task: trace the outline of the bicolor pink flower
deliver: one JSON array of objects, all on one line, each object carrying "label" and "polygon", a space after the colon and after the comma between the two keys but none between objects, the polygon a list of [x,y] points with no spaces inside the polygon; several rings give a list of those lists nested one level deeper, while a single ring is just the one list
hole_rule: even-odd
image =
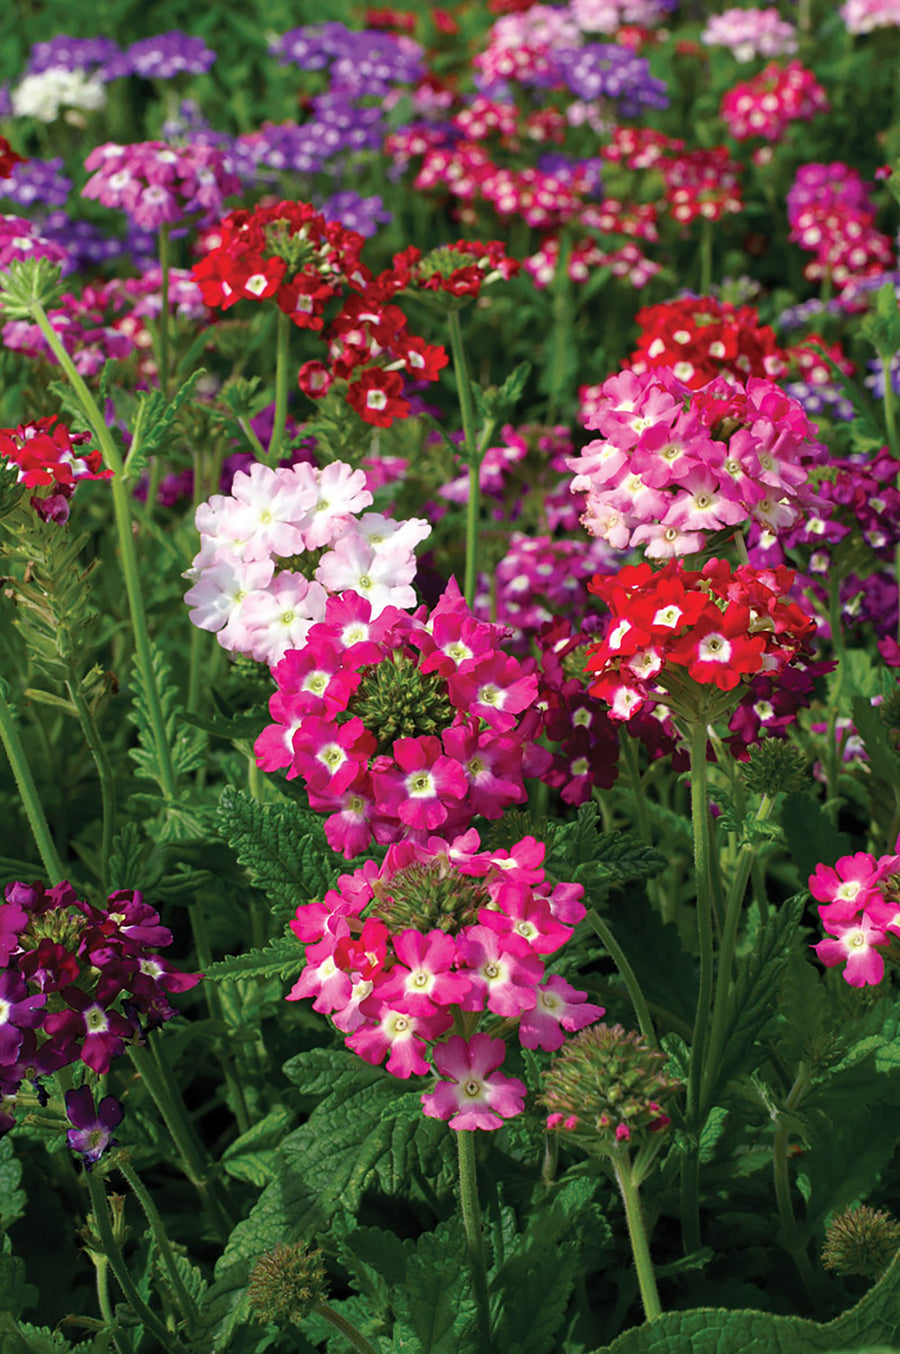
[{"label": "bicolor pink flower", "polygon": [[480,1010],[485,1006],[494,1013],[506,1017],[516,1017],[536,1004],[537,998],[536,988],[544,972],[543,962],[535,955],[527,941],[517,935],[500,935],[485,925],[477,925],[469,927],[458,940],[460,957],[466,966],[465,971],[472,983],[472,990],[460,1005],[465,1010]]},{"label": "bicolor pink flower", "polygon": [[850,921],[866,908],[878,895],[877,884],[882,875],[881,862],[867,852],[858,852],[853,855],[841,857],[834,866],[819,864],[808,880],[809,892],[825,906],[819,908],[819,914],[825,923]]},{"label": "bicolor pink flower", "polygon": [[452,1013],[448,1010],[436,1009],[431,1015],[419,1015],[384,1005],[378,998],[377,989],[359,1005],[362,1013],[370,1018],[370,1023],[361,1027],[346,1039],[347,1046],[368,1062],[378,1066],[387,1056],[386,1071],[403,1080],[414,1074],[425,1075],[430,1070],[425,1057],[427,1043],[446,1031],[453,1023]]},{"label": "bicolor pink flower", "polygon": [[835,921],[827,926],[832,933],[812,947],[822,963],[829,968],[845,962],[843,977],[853,987],[878,984],[884,976],[884,958],[878,947],[886,945],[888,940],[887,934],[881,929],[864,913],[860,918],[845,924]]},{"label": "bicolor pink flower", "polygon": [[393,950],[399,962],[392,966],[387,976],[377,987],[377,996],[386,1002],[416,1014],[429,1014],[437,1007],[460,1002],[470,989],[471,982],[467,975],[452,971],[458,955],[454,938],[440,930],[432,930],[425,934],[413,929],[408,929],[393,938]]},{"label": "bicolor pink flower", "polygon": [[464,799],[468,786],[465,774],[459,763],[443,754],[440,740],[430,735],[417,738],[401,738],[394,741],[393,752],[396,768],[373,774],[373,784],[379,800],[406,825],[413,828],[432,830],[446,821],[450,810],[447,802]]},{"label": "bicolor pink flower", "polygon": [[514,1117],[523,1111],[526,1088],[521,1081],[497,1072],[505,1057],[505,1042],[477,1032],[469,1041],[456,1034],[434,1049],[434,1061],[441,1078],[433,1091],[424,1093],[420,1099],[426,1116],[446,1120],[454,1130],[493,1130],[502,1126],[503,1120]]},{"label": "bicolor pink flower", "polygon": [[574,1032],[600,1019],[605,1013],[605,1009],[587,1002],[585,993],[578,991],[558,975],[549,975],[538,988],[536,1006],[522,1014],[519,1026],[519,1038],[523,1046],[532,1049],[542,1048],[547,1051],[556,1051],[566,1041],[563,1031]]}]

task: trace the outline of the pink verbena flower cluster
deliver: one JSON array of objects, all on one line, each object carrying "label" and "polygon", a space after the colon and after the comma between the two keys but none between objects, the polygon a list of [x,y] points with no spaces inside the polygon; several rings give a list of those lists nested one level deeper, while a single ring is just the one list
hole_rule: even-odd
[{"label": "pink verbena flower cluster", "polygon": [[578,47],[581,43],[581,31],[577,22],[568,10],[535,3],[523,12],[504,15],[496,21],[488,33],[486,49],[473,57],[473,65],[478,72],[478,83],[487,86],[497,82],[524,81],[547,78],[555,71],[552,52]]},{"label": "pink verbena flower cluster", "polygon": [[651,27],[659,23],[673,7],[664,0],[571,0],[567,10],[583,33],[614,33],[625,25],[639,25],[643,27]]},{"label": "pink verbena flower cluster", "polygon": [[823,499],[809,487],[809,470],[827,455],[802,407],[768,379],[751,377],[743,387],[732,378],[719,377],[694,392],[666,367],[643,373],[624,372],[604,382],[589,423],[602,434],[566,463],[575,473],[571,491],[586,494],[583,523],[591,534],[602,537],[619,550],[643,545],[647,558],[660,559],[702,551],[709,533],[757,521],[774,533],[793,525],[806,511],[823,511]]},{"label": "pink verbena flower cluster", "polygon": [[79,899],[68,881],[51,888],[18,882],[7,885],[0,915],[0,1134],[12,1127],[14,1098],[22,1081],[44,1076],[79,1060],[97,1074],[105,1074],[127,1043],[143,1039],[142,1019],[153,1029],[177,1014],[168,997],[193,987],[203,975],[182,973],[156,954],[157,948],[171,945],[172,935],[137,889],[112,892],[102,909]]},{"label": "pink verbena flower cluster", "polygon": [[311,807],[329,814],[324,827],[332,847],[350,858],[376,841],[423,840],[430,835],[452,836],[466,828],[476,814],[498,819],[508,805],[525,801],[524,776],[542,773],[550,755],[531,741],[540,733],[540,715],[532,708],[538,685],[532,660],[521,663],[501,650],[502,627],[476,620],[452,582],[429,615],[424,607],[411,616],[388,606],[376,617],[368,602],[350,591],[326,601],[324,621],[309,628],[304,648],[287,652],[272,672],[279,689],[269,702],[274,722],[256,740],[256,760],[265,772],[287,767],[287,775],[304,779]]},{"label": "pink verbena flower cluster", "polygon": [[882,27],[900,26],[900,0],[846,0],[839,12],[849,32],[855,35],[865,34]]},{"label": "pink verbena flower cluster", "polygon": [[[566,271],[570,280],[580,283],[587,281],[593,269],[606,267],[614,277],[627,278],[636,290],[643,289],[661,270],[662,265],[650,260],[634,242],[611,251],[603,251],[594,239],[586,238],[574,243],[568,257]],[[560,244],[559,237],[550,235],[543,239],[537,252],[523,261],[523,267],[532,277],[537,287],[542,289],[551,284],[556,276],[559,260]]]},{"label": "pink verbena flower cluster", "polygon": [[526,1089],[522,1082],[499,1072],[505,1053],[505,1041],[477,1028],[482,1021],[516,1028],[522,1047],[555,1051],[565,1043],[565,1032],[580,1030],[605,1014],[559,975],[545,975],[545,957],[562,949],[585,914],[582,885],[548,882],[543,866],[545,845],[527,836],[505,851],[482,851],[476,830],[451,840],[404,841],[390,847],[381,866],[370,861],[352,874],[342,876],[322,900],[299,906],[290,927],[306,947],[305,968],[286,999],[313,998],[313,1009],[328,1014],[354,1053],[401,1079],[438,1072],[437,1086],[420,1097],[426,1115],[448,1121],[452,1129],[494,1129],[522,1111]]},{"label": "pink verbena flower cluster", "polygon": [[804,268],[804,277],[813,282],[829,278],[839,290],[866,275],[877,274],[894,265],[894,251],[891,240],[875,228],[876,210],[869,191],[856,170],[841,162],[810,163],[800,167],[786,198],[791,239],[815,256]]},{"label": "pink verbena flower cluster", "polygon": [[176,148],[159,140],[124,145],[106,142],[89,153],[84,165],[92,173],[81,194],[110,208],[123,210],[135,225],[154,230],[180,221],[187,216],[198,212],[207,223],[221,216],[225,197],[242,192],[242,185],[221,148],[200,141]]},{"label": "pink verbena flower cluster", "polygon": [[768,58],[791,54],[797,50],[797,34],[794,26],[781,18],[776,7],[762,9],[750,9],[732,8],[710,17],[700,36],[700,41],[710,47],[726,47],[737,62],[746,63],[759,56]]},{"label": "pink verbena flower cluster", "polygon": [[[892,945],[892,937],[900,937],[900,855],[893,854],[877,857],[862,851],[841,858],[832,866],[819,864],[807,883],[813,896],[820,904],[818,912],[827,936],[813,947],[820,961],[829,968],[844,963],[843,977],[852,986],[876,985],[883,979],[885,968],[885,951]],[[900,839],[894,849],[900,848]]]},{"label": "pink verbena flower cluster", "polygon": [[512,632],[509,647],[518,652],[530,653],[537,632],[556,616],[564,615],[575,624],[582,625],[592,609],[585,585],[595,574],[615,571],[619,567],[620,559],[606,542],[598,538],[588,541],[512,532],[503,558],[491,576],[481,574],[475,599],[476,614],[494,619]]},{"label": "pink verbena flower cluster", "polygon": [[44,258],[53,263],[60,263],[64,268],[69,259],[68,251],[56,242],[42,236],[37,225],[25,219],[12,215],[0,215],[0,269],[7,269],[12,262]]},{"label": "pink verbena flower cluster", "polygon": [[817,114],[828,110],[830,106],[825,92],[812,72],[793,60],[784,67],[771,63],[758,75],[746,82],[741,82],[723,96],[719,113],[733,138],[740,141],[759,136],[769,142],[781,141],[792,122],[812,120]]},{"label": "pink verbena flower cluster", "polygon": [[[197,509],[195,520],[201,535],[201,548],[185,576],[194,582],[185,597],[194,625],[216,633],[222,647],[272,665],[305,642],[311,625],[324,619],[327,596],[349,589],[368,599],[375,616],[386,607],[414,607],[417,599],[411,584],[416,572],[415,548],[432,530],[424,519],[397,520],[362,511],[374,502],[363,471],[335,461],[322,469],[304,463],[273,469],[256,462],[233,477],[230,495],[214,495]],[[306,566],[312,577],[303,572],[304,554],[310,554]]]}]

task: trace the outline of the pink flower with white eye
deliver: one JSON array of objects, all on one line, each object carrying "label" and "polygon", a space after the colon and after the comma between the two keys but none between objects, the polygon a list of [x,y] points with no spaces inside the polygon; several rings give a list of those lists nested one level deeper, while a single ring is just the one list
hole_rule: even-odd
[{"label": "pink flower with white eye", "polygon": [[277,691],[269,700],[269,710],[275,722],[267,726],[257,738],[254,745],[254,754],[258,767],[267,772],[293,767],[293,736],[302,721],[302,715],[294,713],[291,707],[292,697],[284,697]]},{"label": "pink flower with white eye", "polygon": [[333,594],[352,590],[369,601],[374,617],[388,607],[415,607],[417,599],[411,584],[417,569],[415,556],[406,551],[376,550],[365,538],[355,531],[347,529],[320,561],[314,577]]},{"label": "pink flower with white eye", "polygon": [[383,981],[378,984],[375,995],[389,1004],[416,1014],[428,1015],[437,1007],[458,1003],[469,991],[472,982],[466,975],[452,971],[457,957],[457,948],[454,938],[437,928],[425,934],[409,928],[393,938],[393,948],[399,962],[394,964]]},{"label": "pink flower with white eye", "polygon": [[545,875],[543,866],[546,853],[546,845],[531,836],[526,836],[514,845],[509,852],[501,849],[492,852],[490,858],[493,865],[502,872],[503,878],[523,885],[534,885],[543,882]]},{"label": "pink flower with white eye", "polygon": [[536,1006],[522,1014],[519,1027],[519,1038],[523,1046],[532,1049],[542,1048],[547,1051],[554,1051],[562,1046],[565,1041],[564,1031],[575,1032],[600,1019],[605,1013],[605,1009],[587,1002],[585,993],[578,991],[558,975],[551,975],[539,986]]},{"label": "pink flower with white eye", "polygon": [[846,961],[843,977],[852,986],[876,985],[882,980],[884,973],[884,958],[877,947],[888,944],[888,936],[864,913],[860,918],[845,924],[835,921],[827,925],[832,934],[812,947],[823,964],[830,968]]},{"label": "pink flower with white eye", "polygon": [[275,666],[288,650],[297,649],[304,644],[312,625],[324,617],[327,594],[321,585],[289,570],[275,576],[267,589],[250,592],[241,602],[236,622],[246,633],[248,641],[244,649],[254,660]]},{"label": "pink flower with white eye", "polygon": [[306,549],[316,549],[330,544],[339,537],[342,529],[351,517],[372,504],[374,498],[366,486],[365,471],[355,470],[343,462],[333,462],[317,473],[318,483],[318,492],[312,508],[311,521],[304,531]]},{"label": "pink flower with white eye", "polygon": [[360,769],[352,781],[342,792],[334,794],[318,793],[310,788],[308,792],[310,807],[319,812],[329,813],[323,826],[331,849],[350,859],[367,848],[373,838],[382,843],[392,840],[393,834],[382,815],[378,813],[371,776],[366,770]]},{"label": "pink flower with white eye", "polygon": [[359,917],[372,898],[370,882],[373,875],[377,877],[378,867],[372,862],[367,862],[364,866],[353,874],[343,874],[338,877],[337,888],[328,890],[324,899],[298,905],[294,918],[290,923],[290,928],[300,942],[305,944],[319,940],[325,935],[334,932],[340,919],[351,917]]},{"label": "pink flower with white eye", "polygon": [[681,531],[715,531],[726,525],[733,525],[746,520],[746,508],[731,498],[728,486],[720,486],[718,478],[707,466],[699,466],[680,479],[680,490],[673,500],[662,522],[663,526],[674,526]]},{"label": "pink flower with white eye", "polygon": [[516,659],[499,651],[475,664],[467,665],[449,677],[450,698],[456,706],[483,719],[492,728],[503,734],[516,726],[516,715],[529,707],[537,696],[538,680],[535,674],[527,674]]},{"label": "pink flower with white eye", "polygon": [[350,998],[344,1006],[332,1012],[331,1017],[332,1022],[342,1033],[351,1034],[367,1023],[367,1019],[360,1009],[362,1003],[371,995],[373,988],[373,982],[368,979],[360,979],[352,985]]},{"label": "pink flower with white eye", "polygon": [[[273,668],[272,675],[278,687],[278,696],[283,699],[279,710],[287,712],[292,720],[306,713],[321,714],[330,720],[345,709],[360,680],[359,674],[344,667],[344,654],[330,638],[310,633],[303,648],[287,652]],[[273,707],[274,696],[268,705],[274,718],[279,717]]]},{"label": "pink flower with white eye", "polygon": [[544,963],[534,954],[528,942],[516,935],[499,935],[488,927],[480,924],[469,927],[458,939],[459,955],[466,967],[464,971],[472,983],[472,990],[461,1004],[463,1010],[482,1010],[486,1004],[488,1010],[505,1017],[514,1017],[535,1006],[537,999],[536,987],[544,973]]},{"label": "pink flower with white eye", "polygon": [[548,954],[557,950],[571,938],[572,930],[556,921],[546,900],[535,895],[528,886],[511,881],[505,881],[496,891],[492,891],[492,907],[479,910],[479,922],[500,935],[515,935],[524,939],[535,954]]},{"label": "pink flower with white eye", "polygon": [[466,1131],[474,1129],[493,1130],[502,1126],[503,1120],[514,1117],[523,1111],[526,1087],[520,1080],[498,1073],[506,1052],[504,1041],[478,1032],[468,1041],[456,1034],[434,1048],[434,1063],[442,1078],[433,1091],[422,1094],[421,1101],[426,1116],[448,1121],[451,1128]]},{"label": "pink flower with white eye", "polygon": [[468,781],[466,804],[470,816],[479,814],[489,819],[498,819],[509,804],[525,802],[527,796],[522,779],[522,746],[514,738],[498,735],[491,730],[479,730],[477,719],[471,719],[445,730],[441,736],[445,752],[461,765]]},{"label": "pink flower with white eye", "polygon": [[387,1006],[378,999],[377,989],[360,1004],[360,1011],[369,1018],[370,1024],[361,1027],[345,1040],[346,1045],[366,1061],[378,1066],[387,1055],[386,1071],[403,1080],[414,1074],[425,1075],[430,1069],[425,1058],[426,1044],[443,1034],[454,1023],[450,1010],[436,1009],[432,1015],[417,1015]]},{"label": "pink flower with white eye", "polygon": [[263,560],[246,563],[233,556],[219,557],[211,566],[203,570],[202,576],[185,595],[185,602],[192,609],[190,619],[196,627],[210,631],[220,631],[231,623],[236,615],[245,596],[252,591],[268,587],[274,575],[274,561]]},{"label": "pink flower with white eye", "polygon": [[553,887],[552,891],[547,892],[548,885],[544,884],[536,889],[542,896],[546,896],[553,916],[559,921],[569,926],[575,926],[586,916],[587,910],[582,901],[585,886],[571,882],[560,882]]},{"label": "pink flower with white eye", "polygon": [[366,768],[369,759],[376,751],[376,741],[365,728],[361,719],[355,716],[341,726],[316,716],[307,716],[293,738],[294,759],[292,769],[295,773],[303,776],[311,790],[320,794],[337,795],[348,788],[358,773]]},{"label": "pink flower with white eye", "polygon": [[344,1008],[350,998],[353,984],[349,975],[335,960],[336,948],[342,938],[349,935],[349,927],[346,921],[340,920],[335,923],[333,931],[327,932],[319,943],[308,945],[306,952],[306,966],[286,997],[291,1002],[314,996],[313,1009],[325,1013]]},{"label": "pink flower with white eye", "polygon": [[238,505],[235,516],[247,540],[243,553],[245,559],[265,559],[271,554],[287,557],[301,552],[305,549],[304,528],[312,521],[312,513],[318,498],[318,490],[312,469],[305,463],[289,468],[272,469],[257,462],[248,471],[235,474],[230,495]]},{"label": "pink flower with white eye", "polygon": [[457,761],[444,755],[440,740],[432,736],[397,738],[392,748],[396,766],[384,771],[373,771],[373,784],[378,800],[390,814],[395,815],[409,828],[432,830],[446,822],[449,814],[448,801],[459,801],[465,797],[468,785],[464,771]]},{"label": "pink flower with white eye", "polygon": [[375,981],[383,970],[386,958],[389,932],[387,926],[380,918],[372,917],[366,920],[359,935],[343,934],[335,947],[334,955],[336,964],[346,972]]},{"label": "pink flower with white eye", "polygon": [[877,886],[882,875],[881,862],[868,852],[858,852],[852,855],[841,857],[833,867],[820,863],[808,880],[808,887],[814,898],[826,905],[818,909],[824,923],[850,921],[865,909],[870,901],[874,901],[879,896]]}]

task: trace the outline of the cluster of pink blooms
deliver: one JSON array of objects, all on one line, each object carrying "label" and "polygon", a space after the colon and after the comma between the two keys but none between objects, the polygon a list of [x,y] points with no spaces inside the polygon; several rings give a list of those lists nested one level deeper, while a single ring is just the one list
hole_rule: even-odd
[{"label": "cluster of pink blooms", "polygon": [[723,96],[719,114],[734,139],[740,141],[758,137],[770,143],[782,140],[790,125],[798,121],[811,121],[818,113],[828,111],[829,105],[826,93],[812,72],[795,60],[783,67],[771,62],[759,75],[737,85]]},{"label": "cluster of pink blooms", "polygon": [[803,514],[823,511],[823,500],[809,487],[809,469],[826,458],[826,450],[815,438],[816,430],[799,404],[768,379],[750,377],[744,389],[731,378],[719,377],[696,391],[677,379],[667,367],[644,373],[624,372],[605,381],[588,425],[602,434],[567,463],[575,473],[571,491],[586,494],[583,522],[588,531],[621,550],[642,546],[650,560],[701,552],[710,533],[756,521],[775,534],[794,525]]},{"label": "cluster of pink blooms", "polygon": [[352,858],[375,840],[384,843],[406,837],[420,841],[433,834],[449,837],[465,829],[476,814],[498,819],[509,804],[525,802],[524,777],[541,774],[550,756],[532,741],[540,734],[540,714],[532,708],[538,685],[533,660],[519,661],[502,650],[503,628],[476,619],[452,582],[429,615],[424,607],[410,615],[388,606],[375,618],[366,599],[348,591],[326,602],[324,621],[310,627],[303,649],[289,651],[272,671],[278,690],[269,703],[274,722],[256,740],[256,760],[265,772],[287,767],[288,777],[302,777],[312,808],[329,814],[324,827],[333,848]]},{"label": "cluster of pink blooms", "polygon": [[699,40],[707,46],[727,48],[736,61],[744,64],[758,57],[769,58],[792,54],[797,48],[796,28],[781,18],[776,7],[762,9],[750,9],[732,8],[709,18]]},{"label": "cluster of pink blooms", "polygon": [[482,83],[488,86],[496,82],[541,80],[555,72],[551,53],[578,47],[581,43],[581,30],[573,15],[566,9],[536,3],[523,12],[504,15],[495,22],[488,34],[486,49],[473,57],[473,65],[478,72]]},{"label": "cluster of pink blooms", "polygon": [[875,228],[876,211],[869,190],[856,170],[840,161],[829,164],[810,163],[800,167],[786,198],[791,239],[815,256],[804,268],[804,276],[812,282],[830,278],[839,290],[862,276],[879,273],[893,266],[894,252],[891,240]]},{"label": "cluster of pink blooms", "polygon": [[784,600],[795,579],[790,569],[758,570],[742,565],[735,569],[725,560],[710,559],[700,571],[685,569],[682,561],[672,560],[656,572],[648,563],[623,568],[617,576],[595,578],[589,587],[605,602],[611,614],[605,639],[590,646],[587,670],[595,676],[588,691],[609,703],[611,719],[628,721],[648,702],[672,700],[685,679],[729,693],[760,674],[776,680],[793,661],[803,655],[816,624],[798,605]]},{"label": "cluster of pink blooms", "polygon": [[78,898],[68,881],[47,889],[42,883],[7,885],[0,917],[0,1134],[12,1127],[15,1095],[24,1080],[40,1078],[79,1061],[97,1074],[105,1074],[129,1042],[143,1040],[142,1018],[153,1029],[177,1014],[167,998],[194,987],[202,975],[181,973],[155,952],[172,943],[172,935],[138,890],[119,890],[110,895],[105,906],[99,908]]},{"label": "cluster of pink blooms", "polygon": [[623,26],[636,25],[647,28],[652,27],[660,22],[672,7],[665,0],[571,0],[567,11],[584,33],[617,33]]},{"label": "cluster of pink blooms", "polygon": [[846,0],[839,12],[849,32],[855,35],[865,34],[882,27],[900,26],[900,0]]},{"label": "cluster of pink blooms", "polygon": [[233,171],[225,154],[219,147],[199,142],[175,148],[160,140],[124,145],[106,142],[92,150],[85,161],[85,167],[92,173],[81,193],[109,208],[122,210],[136,226],[154,230],[178,222],[196,212],[204,221],[212,221],[222,214],[224,198],[242,191],[241,181]]},{"label": "cluster of pink blooms", "polygon": [[[613,276],[628,279],[636,290],[643,289],[661,270],[662,265],[648,258],[637,244],[630,243],[611,251],[604,251],[591,237],[574,242],[568,257],[566,271],[570,280],[579,283],[587,281],[594,269],[607,268]],[[533,279],[537,288],[542,289],[551,284],[555,278],[559,260],[560,242],[558,236],[548,236],[543,239],[538,250],[523,261],[523,266]]]},{"label": "cluster of pink blooms", "polygon": [[[155,362],[152,356],[152,337],[146,321],[159,315],[161,308],[161,270],[154,266],[137,277],[112,279],[104,284],[88,284],[78,293],[65,292],[47,313],[50,324],[80,374],[84,376],[94,376],[109,359],[126,360],[135,353],[139,354],[138,375],[146,379],[155,373]],[[3,325],[2,337],[5,348],[33,357],[39,355],[54,365],[57,361],[38,325],[25,319],[9,320]],[[202,320],[207,314],[200,291],[186,270],[169,269],[169,305],[171,313],[194,320]]]},{"label": "cluster of pink blooms", "polygon": [[450,125],[458,128],[469,142],[478,143],[493,135],[497,136],[502,147],[517,151],[523,141],[537,143],[561,143],[564,139],[567,123],[563,113],[553,108],[535,110],[522,117],[517,106],[511,102],[494,100],[482,95],[477,95],[450,119]]},{"label": "cluster of pink blooms", "polygon": [[413,184],[415,191],[426,191],[442,186],[461,204],[459,211],[460,219],[465,221],[473,214],[465,209],[478,199],[490,205],[501,220],[508,221],[520,217],[535,229],[548,229],[569,221],[579,213],[586,183],[581,176],[564,177],[534,168],[516,169],[496,166],[484,146],[465,139],[451,146],[442,145],[427,150]]},{"label": "cluster of pink blooms", "polygon": [[[186,576],[194,582],[185,597],[194,625],[216,633],[222,647],[273,665],[289,650],[302,646],[313,623],[324,618],[328,595],[350,589],[367,599],[376,615],[386,607],[414,607],[417,601],[411,583],[416,571],[414,548],[432,529],[423,519],[396,520],[363,511],[374,502],[363,471],[337,461],[321,469],[304,462],[274,470],[257,462],[234,476],[230,495],[215,495],[198,507],[195,518],[202,546]],[[297,557],[312,551],[325,553],[311,557],[312,579],[299,571]]]},{"label": "cluster of pink blooms", "polygon": [[42,258],[65,266],[69,257],[68,252],[59,244],[42,236],[37,225],[23,218],[11,215],[0,215],[0,269],[7,269],[11,263],[18,261],[24,262],[29,260]]},{"label": "cluster of pink blooms", "polygon": [[586,541],[513,531],[502,559],[490,577],[481,574],[474,604],[477,615],[491,617],[511,631],[510,647],[521,653],[530,652],[536,633],[556,616],[564,615],[581,625],[591,609],[585,583],[596,574],[613,571],[620,562],[617,554],[600,537]]},{"label": "cluster of pink blooms", "polygon": [[420,1096],[425,1115],[445,1120],[455,1130],[493,1130],[524,1110],[525,1085],[499,1071],[505,1057],[505,1041],[477,1027],[484,1016],[492,1029],[516,1027],[522,1047],[555,1051],[565,1044],[565,1035],[598,1021],[605,1012],[557,974],[546,975],[546,958],[560,950],[585,914],[580,884],[548,882],[543,868],[545,845],[527,836],[506,851],[481,851],[479,834],[472,830],[451,840],[404,841],[390,847],[380,867],[371,861],[352,874],[342,875],[322,901],[299,906],[290,927],[305,946],[305,967],[286,999],[313,998],[313,1009],[328,1015],[354,1053],[401,1079],[437,1073],[437,1085]]},{"label": "cluster of pink blooms", "polygon": [[[865,852],[839,858],[834,866],[819,864],[807,883],[813,896],[821,905],[817,908],[827,937],[813,947],[819,959],[828,967],[844,964],[843,977],[853,987],[880,984],[885,972],[885,954],[895,936],[900,936],[900,855],[894,854],[877,857]],[[894,851],[900,850],[899,838]]]}]

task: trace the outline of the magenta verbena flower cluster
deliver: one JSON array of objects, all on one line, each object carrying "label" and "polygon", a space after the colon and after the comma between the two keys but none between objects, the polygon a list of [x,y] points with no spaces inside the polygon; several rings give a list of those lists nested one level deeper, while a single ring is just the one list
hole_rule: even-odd
[{"label": "magenta verbena flower cluster", "polygon": [[367,600],[349,591],[326,601],[324,621],[311,626],[302,649],[288,651],[272,672],[279,689],[269,702],[274,723],[256,741],[257,762],[266,772],[286,767],[288,777],[303,778],[311,807],[329,815],[324,826],[332,847],[350,858],[375,841],[388,844],[404,836],[424,842],[430,834],[451,837],[464,830],[476,814],[496,820],[510,804],[526,801],[525,775],[540,775],[550,764],[550,753],[532,741],[541,734],[541,714],[533,707],[539,684],[533,660],[519,661],[502,650],[503,627],[475,619],[453,582],[430,613],[422,606],[412,616],[388,606],[376,616]]},{"label": "magenta verbena flower cluster", "polygon": [[305,462],[273,469],[257,462],[234,476],[230,495],[214,495],[197,509],[195,521],[201,535],[201,549],[185,576],[194,582],[185,597],[194,625],[216,633],[222,647],[272,665],[305,643],[311,625],[324,619],[327,596],[349,590],[367,599],[375,616],[387,607],[410,608],[417,604],[412,582],[416,572],[414,549],[432,530],[424,519],[395,519],[363,511],[374,502],[364,471],[336,461],[320,469]]},{"label": "magenta verbena flower cluster", "polygon": [[581,884],[548,882],[544,868],[545,844],[525,836],[507,851],[484,851],[474,828],[453,840],[403,841],[391,846],[381,866],[371,861],[352,874],[342,875],[323,899],[299,906],[290,927],[306,948],[305,967],[286,999],[313,998],[313,1009],[327,1014],[355,1053],[399,1078],[428,1075],[434,1068],[439,1076],[435,1088],[420,1096],[425,1115],[448,1121],[451,1129],[494,1129],[524,1109],[525,1084],[498,1071],[505,1054],[504,1036],[516,1029],[522,1047],[552,1051],[564,1045],[566,1031],[580,1030],[605,1014],[558,974],[546,975],[545,958],[562,949],[585,914]]},{"label": "magenta verbena flower cluster", "polygon": [[700,36],[701,41],[705,46],[726,48],[738,63],[746,63],[757,57],[769,58],[794,53],[797,48],[797,31],[794,25],[782,19],[775,7],[761,9],[730,8],[722,13],[710,16]]},{"label": "magenta verbena flower cluster", "polygon": [[85,161],[85,167],[92,173],[81,194],[107,207],[123,210],[136,225],[151,229],[175,223],[197,212],[206,223],[217,220],[224,210],[224,198],[242,191],[242,185],[221,148],[200,141],[177,148],[160,140],[129,144],[105,143],[92,150]]},{"label": "magenta verbena flower cluster", "polygon": [[[809,890],[821,905],[817,909],[827,936],[813,947],[820,961],[829,968],[844,963],[843,978],[852,986],[878,985],[885,975],[885,953],[892,947],[892,937],[900,937],[900,855],[893,854],[876,857],[865,851],[840,858],[833,867],[821,863],[809,878]],[[900,850],[899,838],[894,851]]]},{"label": "magenta verbena flower cluster", "polygon": [[668,367],[641,373],[626,371],[609,378],[601,387],[587,426],[602,433],[567,464],[575,473],[571,491],[585,494],[584,527],[619,550],[642,546],[648,559],[664,559],[703,551],[709,534],[754,522],[776,535],[813,511],[821,517],[828,507],[810,485],[810,471],[828,457],[802,407],[769,379],[750,377],[744,388],[732,378],[719,377],[695,391],[678,379]]},{"label": "magenta verbena flower cluster", "polygon": [[7,886],[0,914],[0,1134],[12,1127],[15,1096],[24,1080],[35,1080],[79,1061],[94,1073],[104,1075],[129,1042],[143,1040],[145,1029],[159,1026],[177,1013],[168,996],[193,988],[202,975],[180,972],[156,952],[172,943],[172,934],[138,890],[116,890],[102,909],[78,898],[72,886],[65,881],[54,887],[16,882]]}]

